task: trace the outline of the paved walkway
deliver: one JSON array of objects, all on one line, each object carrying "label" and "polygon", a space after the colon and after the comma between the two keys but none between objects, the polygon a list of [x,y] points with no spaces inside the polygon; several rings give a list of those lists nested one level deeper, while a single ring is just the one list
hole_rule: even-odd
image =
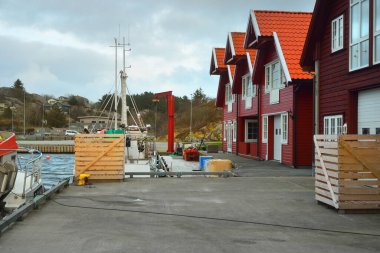
[{"label": "paved walkway", "polygon": [[239,172],[244,176],[232,178],[207,178],[203,177],[183,178],[128,179],[123,183],[110,183],[96,184],[90,187],[71,186],[37,211],[30,213],[28,217],[11,228],[0,239],[0,253],[89,252],[186,252],[229,253],[250,252],[335,253],[380,252],[380,214],[364,214],[344,215],[316,203],[314,199],[314,179],[309,175],[310,171],[294,169],[275,163],[254,161],[238,157],[230,156],[237,163]]},{"label": "paved walkway", "polygon": [[215,154],[208,154],[217,159],[228,159],[232,160],[235,164],[237,168],[235,172],[239,175],[245,177],[300,177],[312,177],[312,168],[310,167],[293,168],[275,161],[260,161],[239,156],[232,154],[228,154],[219,153]]}]

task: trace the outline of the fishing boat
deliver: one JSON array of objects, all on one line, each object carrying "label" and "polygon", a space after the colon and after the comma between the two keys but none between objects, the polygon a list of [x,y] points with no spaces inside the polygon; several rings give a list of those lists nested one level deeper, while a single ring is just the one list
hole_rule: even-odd
[{"label": "fishing boat", "polygon": [[[3,215],[16,209],[23,205],[37,195],[43,193],[44,189],[42,182],[41,175],[42,164],[41,163],[42,153],[38,150],[22,148],[18,147],[15,134],[8,132],[0,132],[0,210]],[[19,150],[27,153],[23,156],[17,155]]]},{"label": "fishing boat", "polygon": [[15,184],[17,173],[16,157],[17,153],[18,146],[16,142],[15,134],[8,132],[0,132],[0,210],[2,213],[4,212],[5,204],[4,200],[12,190]]}]

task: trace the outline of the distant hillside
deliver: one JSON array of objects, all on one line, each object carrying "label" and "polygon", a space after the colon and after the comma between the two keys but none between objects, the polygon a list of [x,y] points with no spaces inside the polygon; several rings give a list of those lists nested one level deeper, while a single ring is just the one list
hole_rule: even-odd
[{"label": "distant hillside", "polygon": [[[99,115],[111,95],[104,95],[95,103],[90,103],[88,99],[80,96],[70,95],[54,97],[50,95],[31,94],[25,90],[21,81],[18,79],[12,87],[0,87],[0,129],[7,130],[11,129],[12,125],[12,117],[14,130],[19,132],[23,132],[24,102],[24,93],[26,104],[26,128],[31,130],[38,127],[59,127],[63,128],[68,127],[68,122],[75,122],[81,116]],[[175,137],[181,140],[189,139],[191,107],[192,107],[192,138],[200,139],[219,140],[221,137],[221,132],[222,110],[215,108],[215,99],[209,98],[203,93],[202,89],[199,89],[194,92],[192,99],[186,96],[180,97],[175,97]],[[166,100],[163,96],[157,104],[153,103],[154,95],[151,91],[133,95],[133,96],[145,124],[150,124],[152,127],[150,131],[152,134],[157,133],[157,137],[163,140],[167,138],[167,115]],[[62,116],[60,111],[48,112],[44,110],[50,99],[53,99],[70,106],[70,111]],[[106,107],[106,116],[111,110],[111,102]],[[132,104],[129,96],[127,99],[128,106],[132,109]],[[119,102],[119,114],[121,110],[121,105]],[[129,122],[133,122],[133,119],[129,117]],[[155,118],[156,120],[157,129],[155,129]],[[157,118],[156,115],[156,105],[157,107]],[[42,124],[44,119],[45,125]]]}]

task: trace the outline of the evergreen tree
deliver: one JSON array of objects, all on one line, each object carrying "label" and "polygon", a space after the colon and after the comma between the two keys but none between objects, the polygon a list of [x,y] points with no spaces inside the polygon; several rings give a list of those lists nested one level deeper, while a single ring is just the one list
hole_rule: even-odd
[{"label": "evergreen tree", "polygon": [[57,106],[53,106],[51,110],[46,114],[47,125],[50,127],[64,127],[66,124],[66,116]]},{"label": "evergreen tree", "polygon": [[23,84],[20,79],[17,79],[14,83],[12,87],[12,90],[13,96],[20,100],[23,100],[24,96],[24,92],[26,92]]}]

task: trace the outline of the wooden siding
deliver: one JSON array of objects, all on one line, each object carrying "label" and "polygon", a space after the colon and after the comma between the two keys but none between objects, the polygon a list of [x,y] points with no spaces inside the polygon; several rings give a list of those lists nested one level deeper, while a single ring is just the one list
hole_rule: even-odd
[{"label": "wooden siding", "polygon": [[313,143],[313,104],[309,102],[313,100],[313,90],[312,85],[300,85],[296,94],[296,115],[295,113],[296,121],[296,157],[295,166],[310,166],[311,164],[313,153],[312,155]]},{"label": "wooden siding", "polygon": [[[321,37],[320,48],[320,75],[319,79],[320,83],[320,102],[319,133],[323,133],[323,117],[329,115],[342,114],[344,123],[348,124],[348,133],[353,134],[357,134],[357,93],[359,90],[372,88],[380,85],[380,63],[374,66],[371,64],[372,54],[372,43],[370,43],[370,66],[356,71],[349,72],[349,1],[332,1],[326,14],[327,21],[326,26],[322,29],[323,33]],[[342,14],[344,15],[344,49],[331,54],[331,21]],[[372,38],[372,29],[370,29],[370,38]]]}]

